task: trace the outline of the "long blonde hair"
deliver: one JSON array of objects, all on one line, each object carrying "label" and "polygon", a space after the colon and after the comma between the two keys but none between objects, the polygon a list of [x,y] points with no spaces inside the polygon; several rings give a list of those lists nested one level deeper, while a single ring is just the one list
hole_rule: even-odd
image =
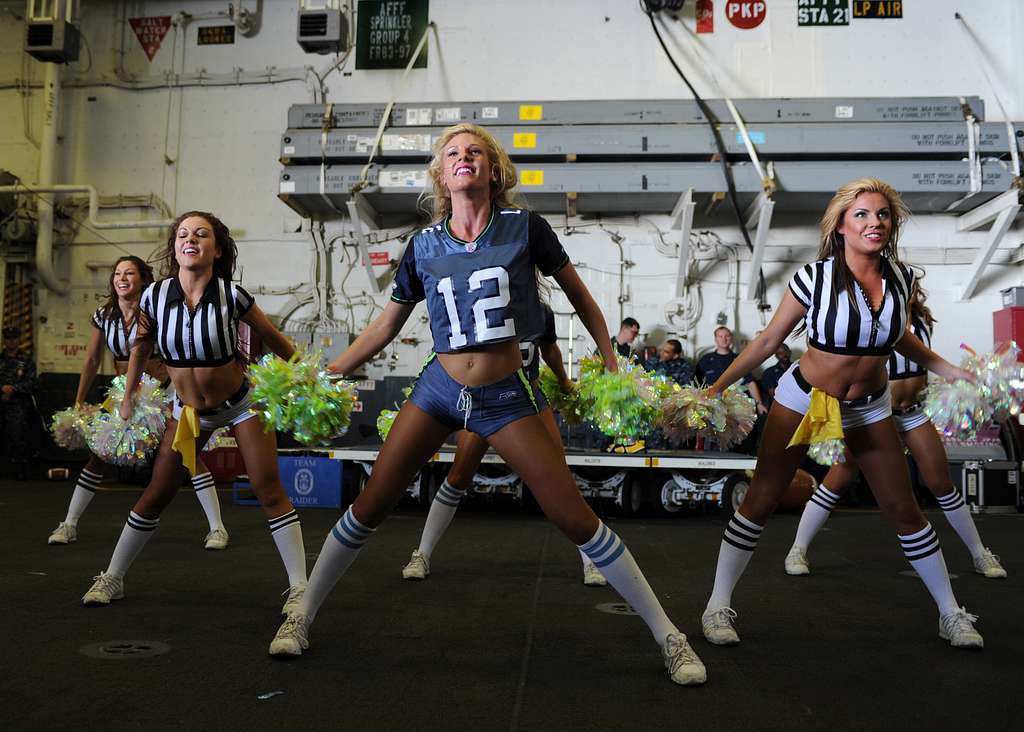
[{"label": "long blonde hair", "polygon": [[842,290],[846,290],[851,298],[854,297],[854,278],[850,272],[845,257],[845,238],[837,230],[841,223],[846,212],[854,203],[857,197],[865,193],[877,193],[883,195],[889,203],[892,224],[889,238],[881,255],[897,266],[899,262],[897,247],[901,228],[910,216],[910,210],[903,202],[899,193],[890,185],[876,178],[862,178],[846,184],[838,189],[829,203],[820,221],[820,243],[817,259],[824,259],[830,256],[834,257],[836,265],[833,269],[833,294],[837,296]]},{"label": "long blonde hair", "polygon": [[427,170],[430,180],[430,191],[424,190],[420,197],[420,206],[430,211],[432,223],[438,223],[453,213],[450,194],[443,182],[443,162],[444,150],[453,137],[465,133],[472,134],[481,140],[492,168],[492,178],[490,187],[491,201],[500,208],[523,208],[517,200],[515,189],[518,182],[517,170],[502,145],[483,127],[469,123],[462,123],[446,128],[434,142],[432,148],[432,157]]}]

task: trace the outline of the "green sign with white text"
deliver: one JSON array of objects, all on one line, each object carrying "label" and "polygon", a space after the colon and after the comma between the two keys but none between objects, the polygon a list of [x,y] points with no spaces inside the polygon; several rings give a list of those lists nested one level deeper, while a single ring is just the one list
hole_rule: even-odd
[{"label": "green sign with white text", "polygon": [[[359,0],[357,14],[356,69],[401,69],[406,67],[429,22],[429,0]],[[427,49],[425,45],[415,63],[413,68],[425,68],[427,64]]]},{"label": "green sign with white text", "polygon": [[797,14],[798,26],[842,26],[849,25],[851,16],[849,0],[797,0]]}]

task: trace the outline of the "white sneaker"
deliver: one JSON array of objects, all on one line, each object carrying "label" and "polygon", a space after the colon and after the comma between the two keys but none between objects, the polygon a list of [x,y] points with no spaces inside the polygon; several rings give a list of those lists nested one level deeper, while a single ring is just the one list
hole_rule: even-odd
[{"label": "white sneaker", "polygon": [[124,577],[116,577],[101,571],[101,574],[93,578],[95,580],[93,585],[82,598],[83,606],[95,606],[108,605],[111,601],[123,599],[124,595]]},{"label": "white sneaker", "polygon": [[594,564],[588,562],[584,565],[583,574],[583,582],[584,586],[599,587],[607,586],[608,581],[600,571]]},{"label": "white sneaker", "polygon": [[218,528],[210,531],[206,536],[204,542],[204,549],[209,550],[222,550],[227,548],[229,540],[228,532],[222,528]]},{"label": "white sneaker", "polygon": [[290,586],[287,592],[287,597],[281,609],[280,613],[282,617],[286,617],[296,613],[307,588],[307,583]]},{"label": "white sneaker", "polygon": [[796,546],[792,546],[784,561],[785,571],[787,575],[796,576],[804,576],[810,574],[809,564],[806,558],[805,550]]},{"label": "white sneaker", "polygon": [[424,580],[429,576],[430,572],[429,558],[417,549],[412,552],[410,562],[402,569],[402,578],[408,580]]},{"label": "white sneaker", "polygon": [[50,535],[47,542],[50,545],[65,545],[77,541],[77,526],[60,521],[58,526]]},{"label": "white sneaker", "polygon": [[701,617],[704,637],[711,643],[717,645],[734,645],[739,644],[740,640],[734,625],[737,614],[732,608],[725,607],[714,610],[706,610]]},{"label": "white sneaker", "polygon": [[310,621],[306,615],[296,613],[288,616],[279,628],[269,647],[269,655],[278,657],[297,656],[302,655],[303,650],[308,649],[309,645],[308,637]]},{"label": "white sneaker", "polygon": [[984,644],[982,637],[973,626],[974,622],[978,620],[977,616],[967,612],[965,608],[962,607],[939,617],[939,637],[949,641],[951,646],[959,648],[983,648]]},{"label": "white sneaker", "polygon": [[685,635],[681,633],[675,633],[667,636],[665,643],[662,648],[663,660],[673,682],[682,685],[699,685],[705,683],[707,678],[706,668],[688,643]]},{"label": "white sneaker", "polygon": [[974,559],[974,568],[977,573],[981,574],[987,578],[1007,578],[1007,572],[1002,566],[999,561],[999,557],[993,554],[990,549],[985,548],[983,554],[979,557]]}]

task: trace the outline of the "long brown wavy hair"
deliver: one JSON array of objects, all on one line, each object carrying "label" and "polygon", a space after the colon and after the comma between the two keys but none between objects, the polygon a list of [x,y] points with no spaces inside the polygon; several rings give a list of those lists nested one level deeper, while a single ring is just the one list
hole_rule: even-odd
[{"label": "long brown wavy hair", "polygon": [[166,247],[156,260],[162,264],[162,276],[176,276],[179,270],[179,266],[175,256],[176,233],[181,223],[186,219],[192,217],[201,217],[209,223],[213,231],[216,243],[221,248],[221,255],[215,260],[213,268],[215,277],[228,280],[232,279],[237,258],[237,247],[228,227],[218,218],[209,212],[201,211],[188,211],[178,216],[169,228]]},{"label": "long brown wavy hair", "polygon": [[928,294],[926,290],[922,287],[920,283],[924,276],[924,271],[917,267],[914,267],[915,281],[911,297],[910,304],[911,315],[924,321],[930,330],[937,321],[934,317],[932,312],[926,304]]},{"label": "long brown wavy hair", "polygon": [[108,280],[108,291],[106,299],[101,307],[104,318],[109,318],[116,313],[120,318],[120,312],[118,306],[118,297],[114,284],[114,275],[119,265],[124,262],[130,262],[137,268],[145,288],[154,281],[153,269],[149,264],[139,257],[132,255],[126,255],[117,259],[111,268]]}]

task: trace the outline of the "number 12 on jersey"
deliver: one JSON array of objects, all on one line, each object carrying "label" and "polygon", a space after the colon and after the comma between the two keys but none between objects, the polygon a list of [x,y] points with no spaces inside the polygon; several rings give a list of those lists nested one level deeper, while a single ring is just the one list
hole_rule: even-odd
[{"label": "number 12 on jersey", "polygon": [[[489,326],[487,315],[488,311],[504,310],[511,302],[508,273],[503,267],[495,266],[474,271],[468,278],[468,292],[472,293],[480,289],[484,282],[493,281],[497,282],[498,294],[477,300],[472,307],[474,338],[475,343],[484,343],[492,341],[512,338],[516,335],[514,318],[506,318],[500,326]],[[449,344],[452,350],[460,349],[468,345],[468,339],[462,327],[456,302],[453,279],[450,275],[438,281],[437,290],[443,297],[450,326]]]}]

